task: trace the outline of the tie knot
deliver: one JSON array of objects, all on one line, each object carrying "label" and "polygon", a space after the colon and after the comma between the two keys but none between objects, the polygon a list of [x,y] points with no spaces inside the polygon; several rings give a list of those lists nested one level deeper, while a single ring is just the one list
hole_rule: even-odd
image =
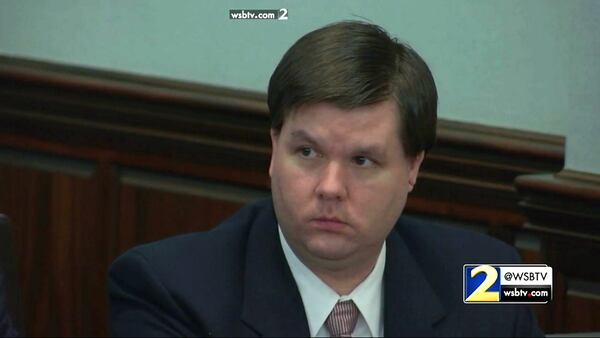
[{"label": "tie knot", "polygon": [[359,313],[358,309],[352,300],[338,302],[334,307],[326,321],[326,326],[329,331],[331,337],[350,337],[356,325]]}]

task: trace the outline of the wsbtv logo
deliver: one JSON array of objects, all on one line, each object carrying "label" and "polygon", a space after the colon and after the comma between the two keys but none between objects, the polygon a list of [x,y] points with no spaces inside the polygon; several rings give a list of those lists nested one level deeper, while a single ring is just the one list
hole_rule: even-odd
[{"label": "wsbtv logo", "polygon": [[465,264],[463,267],[463,302],[468,304],[487,303],[546,303],[552,299],[552,268],[546,265],[540,264],[512,264],[508,265],[496,264]]}]

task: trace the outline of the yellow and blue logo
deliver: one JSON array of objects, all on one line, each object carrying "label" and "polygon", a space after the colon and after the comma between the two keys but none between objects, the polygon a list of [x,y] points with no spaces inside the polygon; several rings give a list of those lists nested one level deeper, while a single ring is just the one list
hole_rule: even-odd
[{"label": "yellow and blue logo", "polygon": [[465,284],[464,293],[465,291],[464,300],[466,302],[500,302],[500,278],[498,278],[500,274],[500,268],[489,265],[473,265],[464,267],[464,278]]}]

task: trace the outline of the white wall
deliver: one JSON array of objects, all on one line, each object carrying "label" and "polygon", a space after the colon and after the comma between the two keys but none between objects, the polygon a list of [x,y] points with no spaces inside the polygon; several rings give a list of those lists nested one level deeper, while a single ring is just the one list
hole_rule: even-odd
[{"label": "white wall", "polygon": [[[365,18],[384,27],[396,36],[412,45],[430,65],[437,82],[440,96],[440,117],[456,120],[557,134],[567,135],[567,168],[600,173],[600,152],[596,150],[595,130],[600,126],[600,85],[600,40],[600,1],[590,0],[469,1],[465,0],[411,1],[282,1],[118,0],[0,0],[0,53],[88,66],[181,79],[225,86],[265,91],[271,73],[285,50],[299,37],[311,30],[336,20]],[[289,21],[237,21],[228,19],[228,9],[275,9],[284,7],[289,10]]]}]

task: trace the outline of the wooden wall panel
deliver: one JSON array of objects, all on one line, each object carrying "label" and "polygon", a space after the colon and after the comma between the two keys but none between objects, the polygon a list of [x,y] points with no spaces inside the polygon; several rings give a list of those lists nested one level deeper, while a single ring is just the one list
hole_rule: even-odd
[{"label": "wooden wall panel", "polygon": [[566,318],[565,317],[564,327],[573,332],[582,332],[593,331],[600,332],[600,298],[598,298],[597,294],[588,296],[582,296],[579,294],[573,294],[571,293],[567,299],[565,312]]},{"label": "wooden wall panel", "polygon": [[269,191],[246,188],[242,188],[228,184],[213,182],[205,180],[181,177],[138,170],[122,169],[120,177],[121,184],[120,193],[120,214],[118,226],[118,251],[121,252],[136,245],[153,241],[175,235],[199,231],[207,231],[231,215],[242,206],[252,201],[270,196]]},{"label": "wooden wall panel", "polygon": [[516,177],[526,174],[544,172],[556,172],[563,167],[564,139],[549,135],[476,125],[469,125],[454,121],[440,120],[438,124],[438,141],[423,163],[417,184],[407,203],[407,210],[422,213],[436,215],[449,219],[483,223],[487,225],[489,233],[511,244],[514,240],[514,232],[522,228],[525,218],[518,206],[520,198],[513,183]]},{"label": "wooden wall panel", "polygon": [[541,239],[541,255],[543,262],[553,267],[556,271],[554,299],[549,309],[549,320],[548,326],[553,332],[598,331],[600,324],[600,272],[598,260],[600,256],[600,176],[564,170],[556,174],[523,175],[517,178],[516,185],[521,196],[520,205],[528,220],[523,229]]},{"label": "wooden wall panel", "polygon": [[[85,259],[94,253],[94,247],[106,245],[97,234],[101,233],[98,214],[98,185],[94,177],[94,167],[91,163],[56,157],[45,154],[2,149],[0,153],[0,181],[2,185],[0,192],[0,211],[10,215],[15,226],[16,250],[20,265],[20,280],[27,333],[34,335],[75,335],[83,333],[81,315],[87,306],[93,311],[95,305],[85,302],[83,289],[99,294],[104,291],[104,285],[88,277],[105,273],[105,258],[101,261]],[[89,238],[97,238],[92,244]]]}]

